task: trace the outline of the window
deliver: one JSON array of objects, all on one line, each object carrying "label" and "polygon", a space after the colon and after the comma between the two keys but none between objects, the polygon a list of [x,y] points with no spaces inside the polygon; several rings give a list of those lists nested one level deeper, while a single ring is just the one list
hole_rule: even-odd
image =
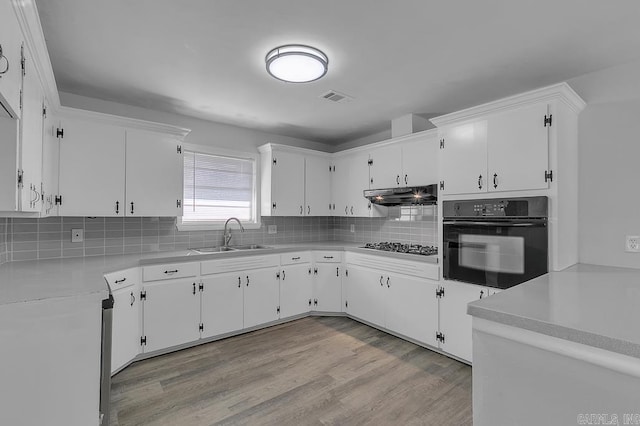
[{"label": "window", "polygon": [[192,150],[184,150],[184,187],[182,224],[184,228],[193,229],[215,229],[231,217],[236,217],[245,224],[260,224],[257,212],[256,169],[256,158],[247,153],[247,157],[213,154]]}]

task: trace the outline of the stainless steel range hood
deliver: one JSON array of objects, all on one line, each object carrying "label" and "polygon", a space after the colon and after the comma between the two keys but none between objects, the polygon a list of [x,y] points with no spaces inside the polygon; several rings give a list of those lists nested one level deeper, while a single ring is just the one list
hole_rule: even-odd
[{"label": "stainless steel range hood", "polygon": [[364,190],[364,197],[370,200],[372,203],[385,206],[412,205],[431,205],[437,203],[437,184],[411,187],[393,188],[379,189]]}]

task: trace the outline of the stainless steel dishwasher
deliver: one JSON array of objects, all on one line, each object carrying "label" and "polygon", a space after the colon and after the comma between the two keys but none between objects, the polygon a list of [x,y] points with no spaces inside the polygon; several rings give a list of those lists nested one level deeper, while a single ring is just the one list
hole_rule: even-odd
[{"label": "stainless steel dishwasher", "polygon": [[102,324],[101,347],[101,360],[100,408],[100,425],[108,426],[110,421],[110,398],[111,376],[111,362],[112,340],[112,327],[114,298],[110,293],[108,298],[102,301]]}]

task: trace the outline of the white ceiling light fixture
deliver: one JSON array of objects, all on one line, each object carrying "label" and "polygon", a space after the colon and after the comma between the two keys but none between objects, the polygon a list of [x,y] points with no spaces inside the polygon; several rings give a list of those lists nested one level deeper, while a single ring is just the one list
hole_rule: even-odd
[{"label": "white ceiling light fixture", "polygon": [[282,46],[275,48],[268,53],[265,58],[267,72],[276,79],[287,82],[298,83],[302,83],[311,82],[319,79],[327,73],[328,67],[328,57],[321,51],[310,46],[302,45],[295,45],[291,44]]}]

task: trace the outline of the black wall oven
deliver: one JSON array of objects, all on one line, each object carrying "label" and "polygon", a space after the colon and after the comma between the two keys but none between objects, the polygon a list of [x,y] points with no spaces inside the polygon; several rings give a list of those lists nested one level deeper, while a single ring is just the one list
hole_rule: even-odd
[{"label": "black wall oven", "polygon": [[454,280],[505,289],[544,274],[548,272],[548,197],[522,197],[520,198],[443,201],[443,275],[445,279]]}]

